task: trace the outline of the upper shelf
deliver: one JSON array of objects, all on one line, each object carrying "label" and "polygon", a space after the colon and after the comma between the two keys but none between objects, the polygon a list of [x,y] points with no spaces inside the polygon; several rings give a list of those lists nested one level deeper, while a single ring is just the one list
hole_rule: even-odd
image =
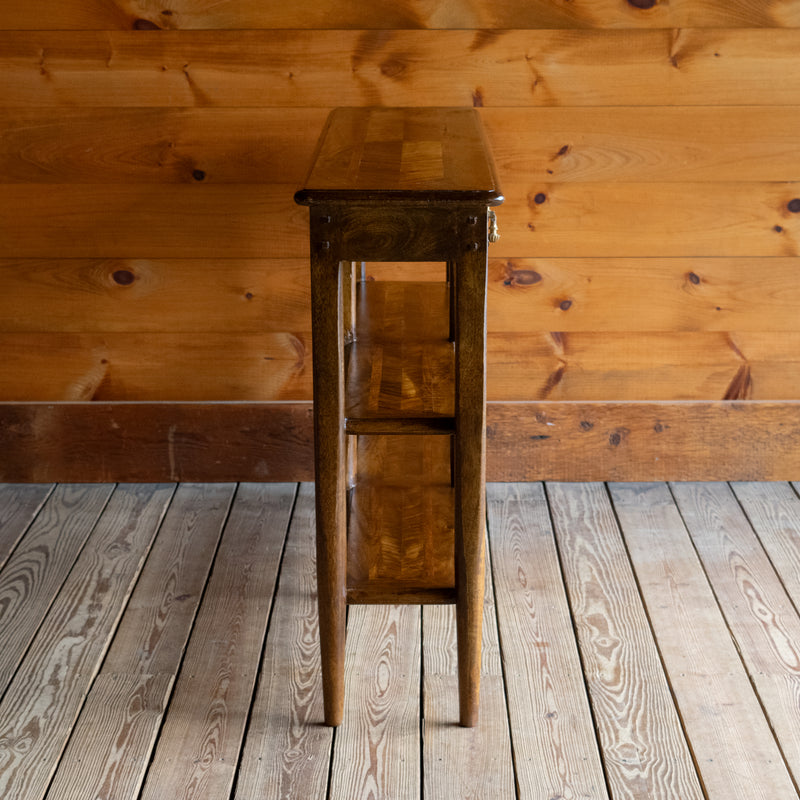
[{"label": "upper shelf", "polygon": [[452,432],[454,425],[454,344],[448,340],[449,299],[447,285],[443,283],[367,281],[359,284],[356,313],[356,340],[349,348],[346,387],[346,429],[348,433]]},{"label": "upper shelf", "polygon": [[497,206],[503,201],[491,155],[486,143],[478,112],[470,108],[339,108],[330,113],[304,187],[295,194],[295,202],[305,205],[319,203],[365,201],[435,201],[478,202]]}]

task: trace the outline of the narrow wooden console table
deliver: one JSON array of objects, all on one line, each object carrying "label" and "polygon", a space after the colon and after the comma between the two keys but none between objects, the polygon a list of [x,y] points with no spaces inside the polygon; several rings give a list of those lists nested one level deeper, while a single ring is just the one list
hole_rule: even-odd
[{"label": "narrow wooden console table", "polygon": [[[497,232],[491,207],[503,202],[477,111],[457,108],[354,108],[334,110],[327,121],[304,188],[295,194],[296,203],[310,206],[310,229],[318,581],[321,645],[326,724],[339,725],[343,714],[346,604],[351,603],[455,603],[457,616],[460,716],[462,726],[477,724],[484,577],[485,499],[485,321],[488,242]],[[440,262],[439,281],[359,281],[363,262]]]}]

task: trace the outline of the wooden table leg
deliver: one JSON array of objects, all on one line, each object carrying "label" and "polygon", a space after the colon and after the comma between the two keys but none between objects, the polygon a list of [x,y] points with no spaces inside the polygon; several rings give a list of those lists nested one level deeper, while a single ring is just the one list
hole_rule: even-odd
[{"label": "wooden table leg", "polygon": [[470,727],[478,723],[484,581],[485,502],[485,317],[487,272],[486,231],[486,213],[485,208],[475,224],[473,215],[460,230],[467,249],[454,271],[456,308],[456,394],[455,521],[457,619],[460,725]]},{"label": "wooden table leg", "polygon": [[312,300],[312,330],[315,355],[313,361],[316,491],[318,600],[325,717],[326,725],[337,726],[342,722],[344,700],[344,673],[346,606],[346,446],[344,428],[344,365],[342,311],[342,276],[339,262],[329,239],[314,241],[312,234],[311,278]]}]

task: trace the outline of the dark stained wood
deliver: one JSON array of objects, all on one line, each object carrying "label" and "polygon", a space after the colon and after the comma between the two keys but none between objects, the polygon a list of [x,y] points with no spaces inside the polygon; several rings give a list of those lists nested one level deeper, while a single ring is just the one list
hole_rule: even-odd
[{"label": "dark stained wood", "polygon": [[490,480],[525,480],[544,479],[570,481],[583,480],[673,480],[786,480],[800,474],[800,405],[797,401],[775,402],[730,402],[601,403],[488,403],[487,472]]},{"label": "dark stained wood", "polygon": [[470,108],[437,109],[421,108],[339,108],[332,111],[320,138],[320,145],[302,189],[295,194],[296,202],[307,205],[330,202],[366,204],[400,200],[404,203],[445,201],[499,204],[503,200],[477,112]]},{"label": "dark stained wood", "polygon": [[451,485],[449,437],[396,436],[358,436],[358,466],[348,508],[348,603],[453,603],[455,598],[454,551],[454,491]]},{"label": "dark stained wood", "polygon": [[316,344],[313,362],[314,402],[314,468],[316,493],[317,557],[317,582],[325,714],[325,722],[333,727],[341,724],[344,707],[347,541],[346,482],[346,447],[344,426],[345,410],[343,279],[338,251],[337,230],[327,209],[315,209],[311,216],[311,297],[313,338]]},{"label": "dark stained wood", "polygon": [[[787,480],[800,475],[800,404],[796,401],[704,402],[551,402],[487,403],[487,480],[679,480]],[[229,481],[233,480],[278,481],[313,478],[312,404],[308,402],[284,403],[145,403],[141,404],[89,403],[0,403],[1,479],[28,482],[58,481],[161,480]],[[742,459],[742,442],[747,443],[748,458]]]},{"label": "dark stained wood", "polygon": [[398,431],[398,427],[450,431],[454,430],[453,405],[454,346],[448,339],[448,293],[446,285],[405,281],[387,282],[367,281],[359,285],[356,341],[350,347],[348,358],[346,404],[346,429],[352,433],[373,433]]},{"label": "dark stained wood", "polygon": [[[486,286],[487,280],[488,208],[503,201],[477,113],[471,109],[373,109],[340,108],[330,114],[304,186],[295,195],[295,202],[310,206],[317,502],[320,627],[328,725],[340,722],[344,634],[338,602],[346,590],[342,568],[353,563],[348,600],[392,602],[403,596],[408,602],[452,600],[454,564],[458,628],[460,723],[474,727],[478,718],[484,551]],[[355,340],[349,354],[356,420],[367,409],[372,431],[425,431],[419,416],[441,416],[453,406],[454,445],[444,438],[434,446],[442,452],[427,466],[425,454],[417,470],[403,462],[385,471],[372,456],[355,458],[347,562],[344,557],[345,522],[340,505],[349,480],[343,436],[346,426],[343,329],[348,323],[350,292],[344,297],[342,273],[356,261],[446,261],[448,285],[431,309],[428,284],[412,288],[424,300],[416,310],[390,283],[378,289],[376,321],[365,321],[367,358],[359,357],[359,324],[368,311],[357,314]],[[433,337],[434,363],[418,347],[428,322],[407,338],[415,317],[434,311],[438,304],[442,325]],[[396,491],[397,474],[411,474],[416,485],[412,492]],[[380,384],[385,363],[390,381],[400,377],[399,385],[385,392]],[[389,421],[399,403],[401,423],[397,428]],[[403,404],[410,395],[411,425]],[[442,434],[442,419],[428,432]],[[456,553],[449,547],[451,519]],[[417,388],[428,379],[434,391]],[[454,340],[455,369],[449,365]],[[432,490],[426,478],[435,471]],[[403,376],[407,362],[414,370]],[[436,539],[443,549],[434,553]]]},{"label": "dark stained wood", "polygon": [[188,480],[205,481],[281,481],[313,478],[313,453],[312,408],[310,403],[104,403],[0,404],[0,448],[5,455],[0,462],[0,479],[39,482],[51,480],[116,481]]}]

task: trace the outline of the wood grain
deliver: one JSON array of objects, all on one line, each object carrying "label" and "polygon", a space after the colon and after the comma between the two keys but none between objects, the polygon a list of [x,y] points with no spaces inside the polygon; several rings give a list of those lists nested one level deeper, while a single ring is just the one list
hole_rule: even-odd
[{"label": "wood grain", "polygon": [[645,800],[704,797],[670,692],[646,614],[605,487],[601,484],[547,483],[547,492],[567,586],[596,724],[602,748],[606,775],[612,797]]},{"label": "wood grain", "polygon": [[[637,480],[646,476],[653,480],[789,480],[800,472],[800,407],[796,401],[702,402],[551,402],[487,403],[487,480]],[[0,404],[0,441],[4,454],[0,478],[7,481],[108,480],[189,480],[204,481],[313,479],[313,447],[310,402],[286,403]],[[747,459],[742,459],[742,442],[747,446]],[[148,434],[143,435],[143,420],[147,420]]]},{"label": "wood grain", "polygon": [[589,403],[526,403],[488,404],[487,440],[487,474],[490,480],[640,480],[646,475],[651,480],[778,480],[794,478],[800,469],[797,450],[800,439],[800,405],[795,401],[776,403],[753,401],[749,402]]},{"label": "wood grain", "polygon": [[0,573],[0,624],[3,630],[3,647],[0,653],[0,691],[5,691],[23,659],[41,624],[96,524],[111,495],[113,486],[62,485],[57,487]]},{"label": "wood grain", "polygon": [[[291,204],[293,187],[279,184],[186,186],[175,184],[152,186],[53,184],[46,193],[36,184],[7,185],[0,197],[0,231],[5,245],[3,255],[9,258],[285,258],[300,258],[308,255],[308,231],[305,211]],[[614,257],[747,257],[798,256],[800,217],[789,210],[789,204],[800,195],[800,183],[697,183],[531,184],[527,182],[504,185],[507,203],[498,215],[502,236],[492,251],[494,257]],[[274,237],[273,230],[279,226],[282,236]]]},{"label": "wood grain", "polygon": [[[644,332],[639,334],[578,332],[502,333],[487,336],[487,393],[490,401],[542,401],[790,400],[798,397],[798,332],[784,332],[780,337],[768,332]],[[7,402],[113,401],[223,402],[303,401],[312,399],[309,334],[179,334],[154,332],[145,334],[6,334],[0,341],[0,399]],[[452,346],[443,340],[431,348],[412,341],[397,356],[384,344],[366,343],[355,348],[348,378],[370,380],[352,392],[353,401],[347,411],[350,432],[380,432],[414,424],[445,432],[452,429],[452,392],[445,385],[452,372]]]},{"label": "wood grain", "polygon": [[51,259],[0,259],[0,274],[5,291],[0,298],[0,332],[121,333],[221,333],[260,334],[310,331],[310,285],[307,259],[63,259],[58,257]]},{"label": "wood grain", "polygon": [[162,480],[166,481],[191,480],[205,482],[246,480],[263,481],[309,480],[313,478],[313,438],[311,403],[208,403],[191,404],[153,403],[110,403],[0,404],[0,441],[4,455],[0,468],[0,479],[45,482],[48,476],[59,476],[58,480],[114,481],[126,476],[131,481]]},{"label": "wood grain", "polygon": [[[488,332],[577,331],[605,332],[628,331],[797,331],[796,308],[800,298],[796,257],[643,258],[493,258],[489,259]],[[0,328],[4,333],[41,332],[97,333],[194,332],[280,333],[290,331],[297,335],[310,330],[310,283],[307,259],[55,259],[0,259],[0,273],[6,290],[0,298]],[[436,264],[397,264],[368,263],[367,278],[436,282],[445,276]]]},{"label": "wood grain", "polygon": [[798,485],[794,484],[794,492],[789,484],[768,484],[736,483],[731,486],[757,533],[786,591],[792,599],[796,609],[800,604],[800,549],[797,533],[800,528],[800,502],[797,495]]},{"label": "wood grain", "polygon": [[453,602],[455,582],[454,559],[454,492],[451,482],[451,465],[450,436],[408,436],[358,436],[358,467],[348,499],[347,576],[348,603]]},{"label": "wood grain", "polygon": [[50,106],[97,107],[330,107],[332,96],[340,106],[381,105],[408,106],[547,106],[796,105],[800,96],[800,74],[794,30],[671,27],[661,30],[548,30],[523,27],[487,35],[479,29],[399,30],[385,20],[380,30],[73,31],[66,42],[60,31],[9,31],[0,33],[0,68],[5,76],[0,91],[0,106],[27,108]]},{"label": "wood grain", "polygon": [[800,618],[728,484],[711,484],[677,483],[671,488],[718,601],[775,736],[780,742],[781,752],[796,782],[800,774],[800,627]]},{"label": "wood grain", "polygon": [[337,731],[331,775],[330,793],[332,797],[346,797],[355,800],[384,797],[400,800],[418,800],[420,796],[420,613],[420,607],[383,605],[375,607],[361,606],[351,608],[348,615],[348,629],[344,717],[341,729]]},{"label": "wood grain", "polygon": [[319,724],[323,718],[323,706],[316,594],[314,495],[313,484],[302,484],[299,490],[281,568],[281,578],[275,598],[272,617],[260,670],[260,680],[254,701],[234,796],[240,800],[268,796],[280,800],[293,800],[300,797],[323,798],[326,792],[334,731]]},{"label": "wood grain", "polygon": [[[796,257],[752,258],[663,258],[652,255],[646,258],[490,258],[487,322],[490,335],[503,332],[530,333],[535,330],[563,332],[594,331],[600,341],[607,340],[605,334],[618,332],[757,331],[797,331],[798,325],[796,309],[800,303],[800,285]],[[631,335],[631,347],[643,338]],[[780,337],[771,336],[772,345],[779,345]],[[648,350],[653,346],[650,342],[642,350]]]},{"label": "wood grain", "polygon": [[[68,110],[10,108],[0,123],[0,182],[97,183],[212,182],[216,183],[291,182],[302,180],[327,109],[135,108]],[[522,171],[534,179],[568,181],[628,180],[786,180],[791,152],[793,119],[791,107],[663,107],[656,117],[645,108],[485,108],[481,112],[502,177],[510,178]],[[740,131],[735,146],[724,137],[733,124]]]},{"label": "wood grain", "polygon": [[432,800],[510,800],[515,793],[503,676],[491,568],[485,570],[481,679],[481,712],[479,725],[466,729],[455,725],[459,715],[458,703],[456,614],[453,606],[423,606],[423,745],[424,773],[423,796]]},{"label": "wood grain", "polygon": [[264,5],[253,0],[227,0],[208,6],[199,6],[186,0],[173,0],[168,13],[149,8],[136,0],[116,0],[112,3],[43,0],[38,15],[21,0],[11,0],[0,15],[0,28],[148,29],[237,28],[458,28],[462,27],[501,28],[523,27],[530,28],[678,27],[683,26],[710,27],[796,27],[800,25],[800,15],[791,0],[780,0],[767,4],[749,0],[727,3],[722,0],[674,0],[668,4],[620,3],[609,0],[581,0],[564,5],[547,0],[497,0],[491,3],[452,2],[443,7],[421,7],[410,0],[379,0],[366,6],[353,0],[342,2],[313,2],[306,0],[287,6]]},{"label": "wood grain", "polygon": [[[796,791],[771,731],[765,719],[701,565],[667,487],[662,484],[612,484],[611,493],[666,670],[696,762],[700,766],[707,795],[745,799],[790,796]],[[736,730],[741,734],[731,740],[729,730]]]},{"label": "wood grain", "polygon": [[88,695],[46,797],[53,799],[74,796],[106,796],[135,797],[140,789],[177,674],[235,487],[231,485],[183,485],[178,487],[147,562],[138,581],[103,666]]},{"label": "wood grain", "polygon": [[520,796],[607,798],[605,780],[594,734],[589,707],[576,643],[542,485],[488,484],[487,489],[488,526],[498,610],[499,633],[504,658],[509,715],[514,733],[514,749]]},{"label": "wood grain", "polygon": [[668,4],[627,4],[606,0],[580,0],[565,5],[546,0],[500,0],[490,3],[453,2],[444,7],[421,7],[409,0],[397,1],[380,0],[367,6],[350,0],[343,2],[311,2],[307,0],[288,6],[264,5],[253,0],[227,0],[208,6],[198,6],[186,0],[175,0],[168,11],[159,11],[134,0],[116,0],[111,3],[44,0],[38,15],[21,0],[12,0],[3,10],[0,20],[1,28],[112,29],[318,28],[459,28],[466,27],[495,28],[600,28],[609,27],[630,28],[695,26],[700,27],[798,27],[800,16],[791,0],[781,0],[767,4],[749,0],[727,3],[722,0],[675,0]]},{"label": "wood grain", "polygon": [[111,486],[61,485],[57,487],[0,573],[0,622],[3,632],[3,647],[0,651],[0,693],[7,688],[24,657],[50,607],[68,576],[107,503],[112,491]]},{"label": "wood grain", "polygon": [[0,571],[6,562],[9,556],[52,492],[54,487],[46,485],[6,484],[0,487]]},{"label": "wood grain", "polygon": [[147,798],[198,796],[220,797],[229,795],[234,778],[265,634],[264,621],[269,614],[279,564],[296,488],[285,484],[247,484],[239,487],[205,593],[141,796]]},{"label": "wood grain", "polygon": [[[302,183],[329,108],[52,108],[6,108],[0,124],[0,183],[57,183],[122,184],[163,183]],[[710,106],[663,106],[655,113],[647,107],[485,107],[479,110],[503,185],[523,173],[532,181],[585,182],[628,181],[779,181],[800,179],[793,157],[796,110],[790,106]],[[738,132],[735,140],[726,135],[734,127]]]},{"label": "wood grain", "polygon": [[56,762],[68,740],[70,732],[112,637],[120,615],[143,563],[173,492],[173,486],[119,486],[70,574],[68,581],[51,607],[5,696],[0,711],[0,748],[4,755],[0,776],[0,790],[4,796],[37,799],[44,796]]}]

